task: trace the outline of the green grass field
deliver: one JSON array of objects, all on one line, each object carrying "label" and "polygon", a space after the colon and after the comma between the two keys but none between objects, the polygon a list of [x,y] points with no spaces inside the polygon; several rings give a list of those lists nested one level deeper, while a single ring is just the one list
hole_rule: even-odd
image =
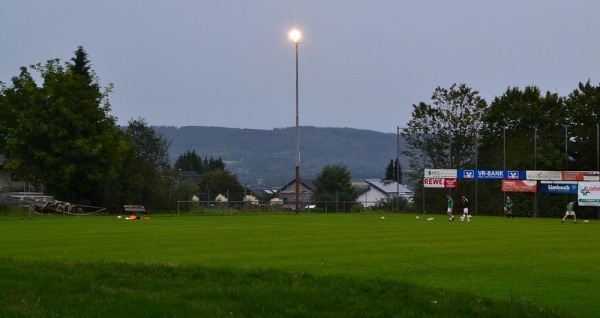
[{"label": "green grass field", "polygon": [[[99,312],[80,312],[75,316],[100,316],[118,306],[125,316],[129,307],[122,308],[121,302],[128,303],[127,296],[153,310],[153,314],[139,311],[140,316],[177,316],[205,308],[205,314],[215,316],[337,316],[375,317],[398,316],[483,316],[489,301],[498,301],[489,316],[503,317],[502,306],[516,302],[528,310],[526,315],[543,317],[547,315],[593,317],[600,315],[597,293],[600,288],[600,258],[599,221],[575,224],[570,220],[563,224],[557,219],[473,217],[471,223],[449,222],[443,215],[433,215],[436,221],[428,222],[423,214],[418,221],[412,214],[386,214],[362,213],[358,214],[286,214],[207,216],[152,215],[150,221],[131,221],[109,216],[67,217],[60,216],[0,217],[1,304],[6,308],[5,315],[30,316],[69,315],[68,308],[57,309],[66,298],[78,303],[78,295],[85,293],[84,300],[103,303],[97,299],[112,299]],[[203,284],[221,286],[205,296],[210,298],[222,291],[258,278],[257,290],[247,289],[246,294],[280,295],[286,293],[284,286],[302,282],[304,286],[323,285],[322,291],[313,286],[298,295],[313,303],[330,302],[289,312],[283,309],[267,312],[260,308],[247,312],[237,307],[242,301],[227,293],[211,305],[199,302],[179,304],[179,299],[195,293],[188,285]],[[106,291],[107,287],[94,289],[104,279],[114,282],[137,280],[138,276],[157,281],[155,286],[149,282],[112,293]],[[184,311],[175,313],[166,307],[156,308],[149,299],[129,290],[154,291],[159,285],[171,293],[150,296],[158,302],[169,300],[173,307]],[[54,277],[66,287],[49,293],[66,294],[44,304],[49,295],[40,295],[39,284],[47,284],[45,291],[53,290]],[[238,278],[218,284],[217,279],[198,278],[198,269],[217,277],[221,273]],[[394,302],[410,297],[417,311],[399,308]],[[371,296],[370,288],[381,294],[381,285],[396,291],[390,296]],[[353,298],[354,315],[342,312],[348,298]],[[178,270],[187,279],[160,281],[161,275],[172,278]],[[362,286],[363,294],[348,294],[346,286]],[[402,288],[410,288],[412,296],[396,297]],[[86,277],[101,277],[78,286],[77,281]],[[362,297],[371,297],[371,304],[355,303]],[[355,308],[373,306],[368,315]],[[280,303],[289,309],[299,302]],[[264,282],[279,280],[283,282],[272,286]],[[342,299],[330,298],[336,293],[347,296]],[[516,317],[525,315],[517,311],[507,313]],[[475,308],[461,314],[462,306]],[[333,307],[332,302],[345,304],[343,308]],[[262,306],[279,306],[266,301]],[[133,275],[117,276],[132,270]],[[255,298],[247,306],[259,303]],[[172,290],[164,286],[180,286]],[[439,307],[430,310],[422,306]],[[447,312],[442,303],[449,304]]]}]

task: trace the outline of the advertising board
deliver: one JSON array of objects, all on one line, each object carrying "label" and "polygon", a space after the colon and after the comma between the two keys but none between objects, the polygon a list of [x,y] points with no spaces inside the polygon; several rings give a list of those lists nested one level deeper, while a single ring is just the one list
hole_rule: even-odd
[{"label": "advertising board", "polygon": [[457,179],[455,178],[425,178],[424,181],[424,187],[427,188],[457,188],[458,184]]},{"label": "advertising board", "polygon": [[577,186],[577,182],[571,181],[572,182],[566,181],[541,181],[540,185],[540,189],[541,193],[556,194],[577,194],[578,187]]},{"label": "advertising board", "polygon": [[578,182],[578,205],[583,206],[600,206],[600,182],[588,181],[584,181],[582,182]]},{"label": "advertising board", "polygon": [[531,180],[502,180],[502,192],[537,192],[537,181]]},{"label": "advertising board", "polygon": [[424,178],[457,178],[457,170],[455,169],[424,169]]}]

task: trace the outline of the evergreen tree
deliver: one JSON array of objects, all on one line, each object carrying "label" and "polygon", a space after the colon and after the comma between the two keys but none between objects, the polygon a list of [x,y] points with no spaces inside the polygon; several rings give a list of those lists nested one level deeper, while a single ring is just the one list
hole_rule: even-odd
[{"label": "evergreen tree", "polygon": [[389,163],[386,168],[385,179],[388,180],[393,180],[399,183],[402,183],[402,169],[398,159],[391,159]]},{"label": "evergreen tree", "polygon": [[385,177],[386,180],[394,180],[396,177],[396,169],[393,158],[392,158],[386,168]]},{"label": "evergreen tree", "polygon": [[223,170],[225,169],[225,165],[221,158],[215,159],[212,157],[206,161],[205,169],[206,167],[207,171],[221,170]]},{"label": "evergreen tree", "polygon": [[91,63],[88,58],[88,55],[82,46],[79,46],[77,50],[74,52],[75,56],[71,60],[72,63],[67,64],[70,71],[76,76],[80,76],[87,80],[91,84],[95,80],[95,76],[93,70],[92,72]]},{"label": "evergreen tree", "polygon": [[215,159],[213,157],[202,159],[200,157],[194,150],[190,151],[189,150],[179,156],[175,164],[175,168],[179,170],[191,171],[195,171],[202,175],[205,172],[217,170],[225,170],[225,164],[221,158]]},{"label": "evergreen tree", "polygon": [[174,167],[179,170],[188,171],[195,171],[201,175],[205,169],[204,164],[202,160],[195,150],[189,151],[189,150],[179,156],[176,161]]}]

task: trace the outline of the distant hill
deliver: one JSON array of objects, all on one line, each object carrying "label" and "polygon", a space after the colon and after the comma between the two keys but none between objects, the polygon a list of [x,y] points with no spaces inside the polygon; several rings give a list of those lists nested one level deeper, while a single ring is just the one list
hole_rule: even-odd
[{"label": "distant hill", "polygon": [[[276,187],[284,185],[295,179],[295,156],[296,142],[295,127],[267,130],[193,126],[176,127],[168,126],[155,126],[154,129],[172,143],[169,152],[173,163],[184,152],[194,150],[203,158],[207,157],[220,158],[226,163],[227,169],[237,175],[241,183],[253,186]],[[300,127],[301,178],[315,178],[325,165],[337,164],[344,165],[350,170],[353,179],[378,178],[384,177],[386,168],[391,159],[396,159],[397,143],[397,135],[394,134],[348,128],[334,128]]]}]

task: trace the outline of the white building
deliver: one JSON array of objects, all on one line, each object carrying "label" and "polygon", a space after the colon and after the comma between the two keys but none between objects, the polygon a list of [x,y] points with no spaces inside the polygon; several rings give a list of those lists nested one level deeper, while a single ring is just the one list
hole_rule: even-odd
[{"label": "white building", "polygon": [[5,158],[4,156],[0,155],[0,192],[7,192],[5,191],[13,192],[17,191],[22,192],[26,192],[33,191],[35,187],[33,187],[25,181],[19,178],[18,174],[11,170],[7,170],[4,168]]},{"label": "white building", "polygon": [[414,194],[412,190],[392,180],[372,179],[364,179],[366,180],[352,182],[359,192],[359,196],[356,201],[359,202],[366,208],[371,207],[375,205],[382,200],[393,199],[391,198],[400,197],[408,200],[412,200]]}]

